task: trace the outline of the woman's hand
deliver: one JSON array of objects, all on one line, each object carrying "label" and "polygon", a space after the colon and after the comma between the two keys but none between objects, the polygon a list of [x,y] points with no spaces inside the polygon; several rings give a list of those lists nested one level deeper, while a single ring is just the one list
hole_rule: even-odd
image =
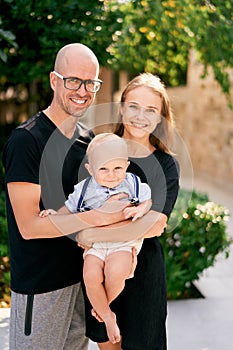
[{"label": "woman's hand", "polygon": [[156,221],[155,221],[153,226],[149,229],[144,237],[145,238],[149,238],[157,236],[161,236],[162,235],[164,231],[167,226],[167,217],[165,214],[161,213],[154,212],[160,215],[157,216],[157,217]]}]

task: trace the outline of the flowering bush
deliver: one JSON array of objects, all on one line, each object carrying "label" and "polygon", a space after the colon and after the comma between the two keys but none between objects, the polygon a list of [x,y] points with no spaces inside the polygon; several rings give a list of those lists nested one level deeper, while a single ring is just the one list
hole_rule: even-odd
[{"label": "flowering bush", "polygon": [[174,299],[183,298],[185,294],[189,295],[189,291],[192,287],[192,281],[198,279],[200,273],[205,269],[213,265],[219,252],[223,252],[228,258],[230,241],[226,233],[226,221],[229,217],[229,211],[222,206],[209,201],[207,195],[200,193],[193,192],[187,210],[183,214],[182,221],[173,229],[169,231],[169,225],[173,227],[175,222],[182,215],[180,210],[184,205],[186,199],[191,196],[190,192],[182,190],[179,195],[177,203],[169,220],[167,232],[160,239],[164,248],[167,272],[167,280],[168,298]]}]

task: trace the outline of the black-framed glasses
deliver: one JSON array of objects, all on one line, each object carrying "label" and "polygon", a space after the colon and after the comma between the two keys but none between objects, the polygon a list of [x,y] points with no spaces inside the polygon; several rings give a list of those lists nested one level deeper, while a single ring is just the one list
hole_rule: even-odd
[{"label": "black-framed glasses", "polygon": [[98,79],[94,80],[91,79],[83,80],[77,77],[65,77],[55,71],[52,72],[56,75],[56,76],[64,81],[64,86],[66,89],[73,90],[79,90],[83,83],[85,88],[85,89],[87,92],[91,92],[93,93],[98,92],[102,84],[102,81]]}]

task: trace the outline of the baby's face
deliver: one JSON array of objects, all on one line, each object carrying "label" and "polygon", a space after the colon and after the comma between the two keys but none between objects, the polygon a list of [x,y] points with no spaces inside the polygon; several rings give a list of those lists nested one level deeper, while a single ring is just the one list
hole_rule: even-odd
[{"label": "baby's face", "polygon": [[101,185],[109,188],[113,188],[117,186],[125,179],[126,173],[129,163],[130,162],[125,159],[115,159],[108,161],[103,165],[97,169],[94,170],[92,175],[93,175],[97,183]]}]

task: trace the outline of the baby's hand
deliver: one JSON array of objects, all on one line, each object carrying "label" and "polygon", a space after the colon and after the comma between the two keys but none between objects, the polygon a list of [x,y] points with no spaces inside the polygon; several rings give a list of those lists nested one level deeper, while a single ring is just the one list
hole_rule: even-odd
[{"label": "baby's hand", "polygon": [[127,207],[123,210],[124,216],[125,214],[125,219],[129,219],[131,217],[133,218],[132,221],[136,221],[139,218],[143,216],[148,212],[150,208],[152,203],[151,199],[147,200],[146,200],[140,203],[139,204],[139,205],[131,207]]},{"label": "baby's hand", "polygon": [[54,210],[52,209],[48,209],[46,210],[42,210],[39,214],[40,217],[43,218],[48,216],[49,215],[54,215],[58,213]]},{"label": "baby's hand", "polygon": [[145,213],[145,211],[138,207],[128,207],[124,209],[123,212],[125,216],[125,219],[128,219],[132,217],[132,221],[136,221],[138,218],[142,217]]}]

